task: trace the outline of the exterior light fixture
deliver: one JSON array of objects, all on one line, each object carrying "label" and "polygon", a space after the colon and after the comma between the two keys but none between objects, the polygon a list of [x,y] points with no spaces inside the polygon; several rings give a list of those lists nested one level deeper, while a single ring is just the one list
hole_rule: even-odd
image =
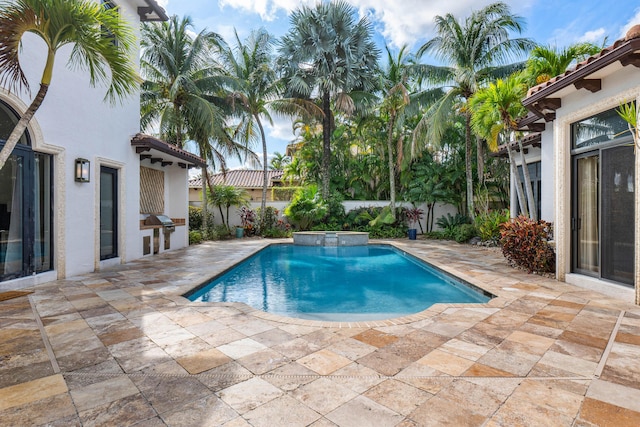
[{"label": "exterior light fixture", "polygon": [[80,158],[75,159],[75,182],[90,182],[90,161],[86,159]]}]

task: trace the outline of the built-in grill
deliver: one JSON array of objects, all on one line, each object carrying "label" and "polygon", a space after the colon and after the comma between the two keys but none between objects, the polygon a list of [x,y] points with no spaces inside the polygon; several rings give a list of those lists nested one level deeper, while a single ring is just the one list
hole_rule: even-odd
[{"label": "built-in grill", "polygon": [[168,216],[164,215],[158,215],[150,214],[145,220],[145,225],[163,225],[165,232],[171,232],[175,231],[175,225],[173,221]]}]

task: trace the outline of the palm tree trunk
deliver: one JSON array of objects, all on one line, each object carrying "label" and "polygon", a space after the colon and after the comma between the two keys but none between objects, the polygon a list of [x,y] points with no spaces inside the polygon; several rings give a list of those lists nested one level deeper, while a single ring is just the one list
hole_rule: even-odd
[{"label": "palm tree trunk", "polygon": [[467,215],[473,220],[475,217],[475,212],[473,196],[473,175],[471,159],[472,154],[471,135],[471,113],[466,111],[465,116],[466,121],[465,126],[465,159],[466,179]]},{"label": "palm tree trunk", "polygon": [[393,131],[395,123],[395,114],[392,113],[388,125],[388,139],[387,143],[388,159],[389,175],[390,195],[390,199],[391,213],[395,219],[395,163],[393,160]]},{"label": "palm tree trunk", "polygon": [[207,190],[208,177],[207,168],[203,166],[202,173],[202,211],[201,209],[202,215],[202,227],[204,231],[208,230],[207,211],[207,195],[206,188]]},{"label": "palm tree trunk", "polygon": [[4,146],[0,152],[0,170],[2,169],[17,144],[35,113],[38,110],[44,99],[48,90],[49,84],[40,84],[40,88],[36,96],[29,107],[21,117],[9,136]]},{"label": "palm tree trunk", "polygon": [[529,213],[530,218],[535,221],[537,220],[537,209],[531,183],[529,171],[524,152],[524,149],[521,140],[518,140],[521,157],[521,161],[525,184]]},{"label": "palm tree trunk", "polygon": [[517,169],[511,148],[507,142],[507,151],[508,153],[511,172],[511,176],[515,179],[516,191],[517,196],[519,204],[524,216],[528,216],[527,204],[526,204],[523,192],[521,180],[519,175]]},{"label": "palm tree trunk", "polygon": [[323,121],[323,145],[322,168],[322,196],[325,200],[329,198],[330,184],[330,173],[331,151],[330,141],[331,139],[331,118],[330,99],[330,95],[328,91],[324,91],[322,98],[322,109],[324,114]]},{"label": "palm tree trunk", "polygon": [[261,205],[261,209],[259,222],[261,229],[264,223],[264,217],[266,208],[266,204],[268,181],[267,152],[267,147],[265,133],[262,125],[258,115],[254,115],[260,131],[262,141],[263,157],[263,184]]},{"label": "palm tree trunk", "polygon": [[484,155],[485,157],[484,150],[484,142],[482,138],[476,136],[477,156],[477,172],[479,185],[482,186],[484,183]]}]

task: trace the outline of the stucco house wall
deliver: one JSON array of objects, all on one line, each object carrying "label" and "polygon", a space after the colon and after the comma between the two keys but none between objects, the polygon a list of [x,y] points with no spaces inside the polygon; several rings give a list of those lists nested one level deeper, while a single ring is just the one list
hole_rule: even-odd
[{"label": "stucco house wall", "polygon": [[[572,209],[577,196],[572,177],[573,161],[583,151],[585,156],[598,156],[598,144],[573,152],[571,125],[600,113],[618,108],[622,104],[635,101],[640,106],[640,62],[636,59],[640,48],[640,25],[631,29],[626,38],[618,41],[598,54],[579,64],[562,75],[531,89],[523,102],[531,111],[539,116],[538,123],[546,126],[541,133],[541,147],[539,152],[533,151],[527,157],[528,161],[541,160],[542,176],[542,219],[554,222],[556,257],[556,276],[559,280],[608,293],[629,300],[640,302],[639,277],[640,231],[640,163],[637,152],[635,156],[635,184],[630,191],[634,191],[635,209],[635,224],[627,224],[629,233],[635,235],[634,243],[635,259],[632,287],[609,280],[600,279],[598,275],[576,272],[572,262],[574,248],[572,244],[572,225],[575,221]],[[604,229],[599,227],[598,246],[612,239],[606,235]],[[605,208],[601,207],[598,214],[610,221],[616,221]],[[600,175],[604,174],[606,165],[599,165]],[[630,136],[625,137],[629,140],[618,147],[631,142]],[[610,142],[605,148],[616,144]],[[598,186],[605,185],[598,181]]]},{"label": "stucco house wall", "polygon": [[[91,87],[87,73],[68,69],[67,63],[72,46],[68,46],[57,53],[51,85],[43,103],[28,127],[33,151],[52,155],[53,266],[51,270],[31,276],[0,282],[0,289],[15,289],[56,279],[70,277],[132,260],[143,256],[143,252],[140,207],[140,155],[132,145],[132,139],[139,131],[139,94],[135,93],[113,105],[104,101],[106,86]],[[158,168],[164,172],[165,214],[184,220],[172,235],[171,250],[188,245],[188,168],[175,163],[165,167],[149,165],[147,159],[145,166]],[[117,225],[117,257],[100,261],[100,171],[101,165],[117,169],[117,192],[118,202]],[[20,60],[33,92],[11,93],[0,87],[0,101],[8,105],[19,114],[23,113],[37,91],[46,56],[44,42],[29,34],[24,37]],[[146,8],[152,13],[147,18],[158,20],[167,18],[154,0],[115,0],[123,19],[130,22],[139,40],[140,17],[138,7]],[[74,164],[76,157],[90,160],[90,182],[75,182]],[[131,60],[139,66],[139,51],[134,51]]]}]

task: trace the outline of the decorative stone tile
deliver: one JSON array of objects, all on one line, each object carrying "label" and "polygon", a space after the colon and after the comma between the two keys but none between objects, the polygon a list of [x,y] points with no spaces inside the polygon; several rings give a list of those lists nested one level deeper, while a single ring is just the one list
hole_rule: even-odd
[{"label": "decorative stone tile", "polygon": [[[0,424],[7,426],[46,425],[54,425],[57,420],[63,420],[76,415],[76,410],[68,393],[64,393],[16,406],[0,411]],[[68,425],[74,425],[70,421]]]},{"label": "decorative stone tile", "polygon": [[0,389],[0,411],[34,402],[64,393],[68,391],[64,378],[59,374],[34,380]]},{"label": "decorative stone tile", "polygon": [[161,377],[153,376],[147,376],[141,377],[135,376],[131,378],[144,396],[158,413],[172,412],[179,409],[188,403],[210,395],[211,391],[197,379],[192,377],[183,377],[165,376]]},{"label": "decorative stone tile", "polygon": [[470,360],[474,361],[486,354],[492,347],[479,345],[455,339],[451,339],[438,348],[439,350]]},{"label": "decorative stone tile", "polygon": [[82,421],[82,426],[114,426],[133,425],[145,420],[155,417],[156,413],[142,396],[138,394],[111,401],[90,409],[79,412],[79,416]]},{"label": "decorative stone tile", "polygon": [[243,414],[256,408],[284,394],[282,391],[269,383],[259,378],[253,378],[232,386],[218,392],[218,396],[227,404],[240,414]]},{"label": "decorative stone tile", "polygon": [[233,361],[207,371],[197,376],[200,382],[207,386],[210,390],[216,392],[218,391],[247,380],[253,377],[253,374],[238,363]]},{"label": "decorative stone tile", "polygon": [[225,326],[224,328],[210,332],[204,335],[199,335],[199,337],[210,345],[216,347],[246,338],[246,336],[232,329]]},{"label": "decorative stone tile", "polygon": [[287,426],[288,427],[303,427],[308,426],[321,417],[321,415],[287,395],[275,399],[245,414],[244,417],[252,426],[259,427]]},{"label": "decorative stone tile", "polygon": [[370,389],[363,395],[400,414],[405,416],[409,414],[432,396],[431,394],[402,382],[394,380],[387,380]]},{"label": "decorative stone tile", "polygon": [[356,363],[352,363],[334,372],[329,378],[334,382],[350,389],[358,393],[362,393],[378,384],[385,379],[381,378],[377,372],[367,367]]},{"label": "decorative stone tile", "polygon": [[357,363],[372,369],[381,375],[390,376],[396,375],[411,364],[412,360],[396,353],[385,348],[382,348],[371,353],[357,360]]},{"label": "decorative stone tile", "polygon": [[479,362],[477,363],[519,376],[526,376],[537,362],[540,360],[538,356],[531,355],[527,353],[513,353],[507,349],[496,348],[491,350],[477,361]]},{"label": "decorative stone tile", "polygon": [[595,400],[599,400],[608,403],[640,413],[640,390],[601,380],[593,380],[587,391],[586,396]]},{"label": "decorative stone tile", "polygon": [[301,338],[298,338],[275,346],[271,348],[287,357],[292,360],[296,360],[315,352],[321,349],[320,346],[309,342]]},{"label": "decorative stone tile", "polygon": [[228,356],[234,359],[238,359],[252,354],[262,350],[266,348],[265,346],[249,338],[238,340],[224,345],[217,348]]},{"label": "decorative stone tile", "polygon": [[191,355],[182,357],[175,359],[186,371],[193,375],[212,369],[231,361],[231,359],[220,351],[216,349],[210,349]]},{"label": "decorative stone tile", "polygon": [[374,329],[370,329],[352,337],[355,339],[364,343],[378,348],[382,348],[396,341],[397,341],[398,337],[394,335],[385,333]]},{"label": "decorative stone tile", "polygon": [[376,427],[395,426],[402,420],[402,416],[379,404],[363,396],[359,396],[326,415],[327,419],[342,427],[361,427],[374,426]]},{"label": "decorative stone tile", "polygon": [[287,364],[291,362],[287,357],[271,349],[266,349],[241,358],[236,361],[256,375],[260,375],[265,374],[279,367]]},{"label": "decorative stone tile", "polygon": [[318,377],[317,373],[297,363],[290,363],[272,371],[261,378],[284,391],[289,392],[295,390],[301,386],[316,380]]},{"label": "decorative stone tile", "polygon": [[167,413],[162,413],[162,418],[167,426],[176,427],[207,426],[219,426],[238,417],[238,413],[226,404],[215,395],[210,395],[189,403],[177,410]]},{"label": "decorative stone tile", "polygon": [[633,411],[629,409],[621,407],[587,397],[582,405],[577,424],[581,426],[582,422],[586,425],[625,427],[637,427],[640,422],[640,412]]},{"label": "decorative stone tile", "polygon": [[550,366],[585,377],[591,377],[594,373],[597,367],[597,363],[580,358],[559,353],[553,351],[549,351],[540,359],[539,363],[541,364]]},{"label": "decorative stone tile", "polygon": [[231,328],[247,336],[251,336],[265,332],[275,328],[275,327],[267,322],[256,320],[250,320],[237,325],[231,325]]},{"label": "decorative stone tile", "polygon": [[345,339],[326,348],[337,354],[345,357],[351,360],[356,360],[376,350],[377,347],[370,345],[355,339],[349,338]]},{"label": "decorative stone tile", "polygon": [[272,328],[267,331],[253,335],[251,338],[255,341],[267,347],[271,347],[276,346],[295,339],[295,336],[285,331],[280,328]]},{"label": "decorative stone tile", "polygon": [[321,375],[328,375],[341,368],[351,363],[352,361],[327,349],[323,349],[302,358],[296,362],[316,372]]},{"label": "decorative stone tile", "polygon": [[314,381],[299,387],[291,392],[291,396],[295,398],[306,406],[323,415],[328,413],[359,395],[357,393],[326,378],[319,378]]},{"label": "decorative stone tile", "polygon": [[127,376],[117,376],[79,388],[71,389],[70,393],[75,405],[79,412],[94,408],[132,395],[138,394],[139,390]]},{"label": "decorative stone tile", "polygon": [[438,350],[434,350],[416,362],[416,364],[426,366],[447,374],[455,376],[460,375],[472,366],[474,362],[470,360],[453,355],[449,353]]}]

